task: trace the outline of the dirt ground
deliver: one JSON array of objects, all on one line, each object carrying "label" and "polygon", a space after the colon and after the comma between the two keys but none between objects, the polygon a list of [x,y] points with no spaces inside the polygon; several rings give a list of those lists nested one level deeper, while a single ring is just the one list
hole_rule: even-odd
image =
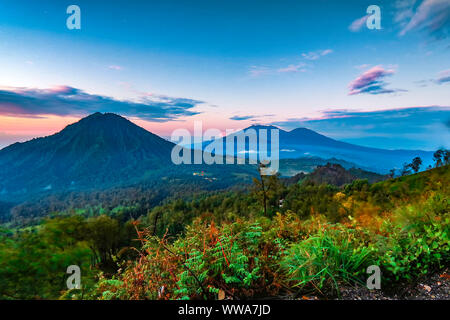
[{"label": "dirt ground", "polygon": [[450,271],[448,267],[444,270],[422,278],[415,283],[399,288],[392,293],[388,293],[382,290],[370,290],[362,286],[355,287],[345,286],[340,287],[341,295],[339,299],[350,300],[419,300],[450,300]]}]

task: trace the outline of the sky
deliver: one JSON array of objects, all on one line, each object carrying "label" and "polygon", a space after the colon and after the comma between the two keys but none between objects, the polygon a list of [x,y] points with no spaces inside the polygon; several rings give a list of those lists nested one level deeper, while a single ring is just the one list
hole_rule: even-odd
[{"label": "sky", "polygon": [[[325,0],[199,0],[101,1],[91,0],[51,1],[1,0],[0,5],[0,148],[14,142],[55,133],[74,121],[94,112],[116,112],[160,136],[169,136],[173,130],[180,128],[192,129],[194,121],[203,121],[203,128],[238,129],[254,124],[274,124],[286,129],[304,126],[336,139],[368,146],[393,149],[416,149],[433,150],[439,147],[450,148],[450,0],[349,0],[345,1]],[[81,10],[81,29],[68,29],[66,22],[68,18],[67,7],[76,4]],[[367,8],[375,3],[381,9],[380,29],[369,29]]]}]

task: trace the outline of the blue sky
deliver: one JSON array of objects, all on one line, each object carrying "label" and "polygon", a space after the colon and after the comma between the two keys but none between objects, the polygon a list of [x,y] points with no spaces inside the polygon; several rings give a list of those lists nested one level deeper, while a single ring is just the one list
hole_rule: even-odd
[{"label": "blue sky", "polygon": [[[250,0],[228,1],[209,0],[181,1],[164,0],[156,1],[45,1],[1,0],[0,8],[0,147],[13,141],[55,132],[71,121],[94,111],[113,111],[126,116],[155,133],[168,136],[176,128],[190,128],[193,120],[202,120],[209,126],[221,129],[245,127],[253,123],[275,123],[289,128],[293,123],[306,126],[338,139],[376,147],[433,149],[440,146],[450,147],[450,132],[445,124],[450,118],[450,44],[449,40],[450,2],[446,0],[348,1]],[[364,22],[367,6],[377,4],[381,9],[381,30],[368,30]],[[68,30],[66,26],[66,8],[73,3],[81,8],[81,30]],[[408,108],[415,121],[393,117],[395,110]],[[386,122],[393,121],[398,125],[395,131],[386,126],[376,125],[381,111]],[[330,115],[330,110],[345,110],[348,114],[340,119],[337,128],[335,115]],[[389,133],[396,136],[387,140]]]}]

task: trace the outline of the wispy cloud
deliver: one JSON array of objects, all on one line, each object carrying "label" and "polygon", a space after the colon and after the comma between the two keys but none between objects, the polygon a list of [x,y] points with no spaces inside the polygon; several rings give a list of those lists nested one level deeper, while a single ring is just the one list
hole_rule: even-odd
[{"label": "wispy cloud", "polygon": [[[297,58],[297,62],[288,64],[287,66],[266,66],[251,66],[248,71],[249,75],[253,77],[258,77],[266,75],[278,75],[282,74],[293,73],[306,72],[308,68],[312,63],[312,62],[332,53],[333,53],[333,49],[325,49],[321,50],[313,51],[301,54],[301,57]],[[306,59],[310,62],[305,62]]]},{"label": "wispy cloud", "polygon": [[23,117],[41,117],[48,114],[63,116],[72,115],[81,116],[96,112],[112,112],[156,122],[163,122],[177,119],[184,116],[192,116],[200,113],[193,110],[197,105],[205,102],[184,98],[177,98],[158,95],[146,96],[142,97],[136,101],[127,101],[117,100],[113,98],[94,94],[87,93],[79,89],[67,86],[59,86],[49,89],[17,88],[6,88],[0,89],[0,115]]},{"label": "wispy cloud", "polygon": [[363,64],[359,65],[356,65],[355,68],[361,70],[363,70],[368,68],[372,65],[368,64]]},{"label": "wispy cloud", "polygon": [[332,53],[334,51],[331,49],[324,49],[326,50],[322,50],[314,51],[306,53],[302,53],[302,57],[307,60],[317,60],[323,56],[325,56]]},{"label": "wispy cloud", "polygon": [[397,12],[394,20],[399,23],[401,27],[399,35],[402,36],[412,31],[424,31],[438,39],[443,39],[449,37],[450,23],[450,0],[424,0],[420,2],[413,0],[399,0],[396,2]]},{"label": "wispy cloud", "polygon": [[286,67],[280,68],[276,71],[279,73],[283,73],[300,72],[306,72],[306,70],[304,67],[307,65],[304,63],[300,63],[298,64],[292,64]]},{"label": "wispy cloud", "polygon": [[349,84],[349,95],[353,95],[365,93],[374,95],[392,93],[396,92],[405,91],[401,89],[390,89],[386,88],[387,84],[383,79],[394,74],[396,70],[392,69],[385,69],[381,66],[376,66],[364,72]]},{"label": "wispy cloud", "polygon": [[118,71],[123,70],[123,67],[118,65],[112,65],[108,66],[108,69],[114,70]]},{"label": "wispy cloud", "polygon": [[298,64],[293,64],[287,65],[289,66],[274,68],[276,67],[258,66],[251,66],[248,72],[252,77],[258,77],[266,75],[273,75],[291,73],[306,72],[306,64],[304,63],[296,63]]},{"label": "wispy cloud", "polygon": [[251,120],[256,118],[256,116],[252,115],[241,116],[235,115],[237,116],[233,116],[228,119],[233,120],[240,121],[247,120]]},{"label": "wispy cloud", "polygon": [[355,20],[349,25],[348,29],[353,32],[357,32],[361,30],[365,25],[368,18],[368,15],[366,15],[362,17]]},{"label": "wispy cloud", "polygon": [[236,115],[229,118],[231,120],[241,121],[248,120],[254,121],[258,120],[265,118],[265,119],[270,118],[276,116],[273,114],[264,114],[262,115]]},{"label": "wispy cloud", "polygon": [[450,68],[446,70],[440,71],[435,78],[428,79],[424,79],[416,81],[414,82],[420,87],[426,87],[430,85],[441,85],[450,82]]},{"label": "wispy cloud", "polygon": [[271,68],[264,66],[251,66],[249,69],[248,73],[253,77],[258,77],[264,75],[266,75],[272,73],[272,72]]},{"label": "wispy cloud", "polygon": [[432,150],[442,146],[449,147],[450,139],[450,106],[431,106],[427,107],[416,107],[392,109],[373,111],[343,110],[323,110],[322,117],[315,119],[296,118],[270,123],[288,129],[293,129],[299,127],[306,127],[331,137],[353,143],[375,147],[398,149],[421,149]]},{"label": "wispy cloud", "polygon": [[438,78],[436,79],[436,83],[441,84],[450,82],[450,69],[442,71],[438,74]]}]

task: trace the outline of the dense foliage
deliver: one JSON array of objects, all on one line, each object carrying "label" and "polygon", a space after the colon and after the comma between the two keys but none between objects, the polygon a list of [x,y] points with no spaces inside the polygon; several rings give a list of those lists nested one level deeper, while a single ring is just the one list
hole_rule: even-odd
[{"label": "dense foliage", "polygon": [[[312,294],[323,297],[339,296],[339,287],[348,284],[364,284],[367,278],[366,267],[377,264],[382,269],[382,289],[390,291],[397,284],[416,280],[420,275],[427,274],[449,265],[450,189],[450,174],[449,165],[416,174],[371,184],[366,180],[357,180],[342,187],[316,183],[305,178],[294,184],[287,184],[275,176],[258,178],[249,192],[232,191],[204,194],[186,199],[178,198],[147,210],[143,215],[134,213],[135,207],[122,205],[99,212],[84,211],[80,209],[56,213],[34,227],[0,228],[0,299],[40,299],[44,298],[83,299],[205,299],[278,297],[294,298],[304,294]],[[80,266],[82,271],[82,289],[67,290],[65,282],[67,278],[66,267],[74,264]]]}]

